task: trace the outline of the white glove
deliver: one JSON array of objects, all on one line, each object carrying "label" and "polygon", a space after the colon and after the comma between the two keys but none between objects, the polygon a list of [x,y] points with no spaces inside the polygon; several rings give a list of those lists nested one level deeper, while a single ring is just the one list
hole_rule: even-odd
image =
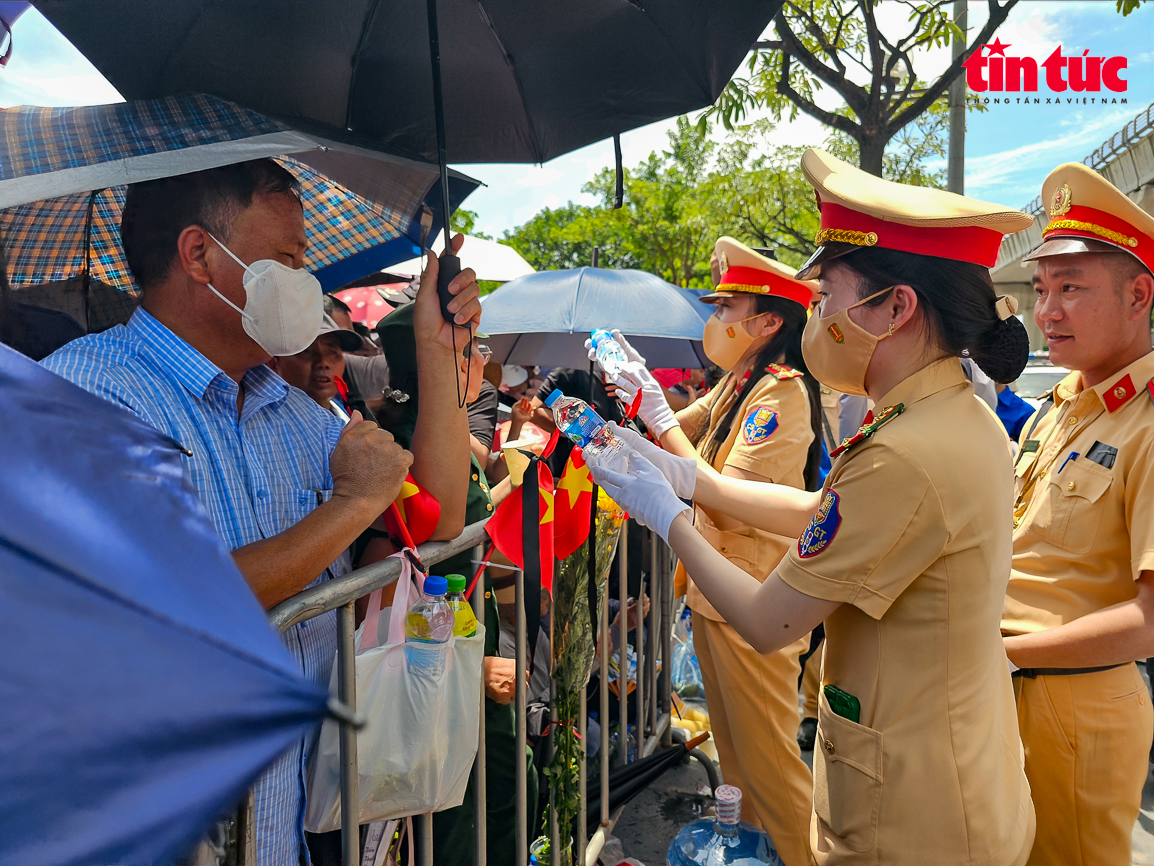
[{"label": "white glove", "polygon": [[623,428],[610,421],[612,433],[658,468],[669,483],[677,496],[682,499],[692,499],[694,495],[697,471],[697,459],[679,457],[659,447],[630,428]]},{"label": "white glove", "polygon": [[685,512],[691,512],[690,508],[678,498],[662,473],[642,455],[636,451],[630,451],[628,455],[627,472],[618,472],[604,466],[605,461],[602,455],[589,455],[585,460],[594,479],[611,498],[641,524],[658,532],[664,540],[668,541],[669,528],[676,517]]},{"label": "white glove", "polygon": [[[646,360],[631,346],[618,329],[611,332],[628,359],[620,374],[614,377],[614,383],[618,386],[617,397],[630,405],[639,390],[643,393],[637,414],[657,439],[670,429],[680,426],[666,400],[662,388],[645,366]],[[596,353],[590,338],[584,343],[590,361],[596,361]]]}]

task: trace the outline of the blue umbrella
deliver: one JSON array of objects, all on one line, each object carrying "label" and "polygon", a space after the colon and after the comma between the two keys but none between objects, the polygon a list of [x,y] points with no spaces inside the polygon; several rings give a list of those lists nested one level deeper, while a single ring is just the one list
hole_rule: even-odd
[{"label": "blue umbrella", "polygon": [[36,864],[166,863],[186,849],[218,816],[238,802],[262,770],[324,717],[328,696],[300,675],[184,478],[178,444],[113,404],[87,393],[0,345],[0,548],[0,795],[0,836],[4,863]]},{"label": "blue umbrella", "polygon": [[587,267],[578,269],[539,272],[510,281],[483,299],[481,330],[490,335],[489,344],[494,350],[494,360],[504,364],[539,365],[584,368],[589,364],[584,343],[593,328],[619,329],[646,359],[650,367],[700,368],[707,364],[701,344],[705,322],[694,308],[697,302],[680,289],[651,274],[635,270],[611,270]]}]

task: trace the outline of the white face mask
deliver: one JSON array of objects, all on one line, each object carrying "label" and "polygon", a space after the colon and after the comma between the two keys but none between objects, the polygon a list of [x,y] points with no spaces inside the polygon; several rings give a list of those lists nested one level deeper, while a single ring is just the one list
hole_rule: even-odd
[{"label": "white face mask", "polygon": [[242,282],[247,298],[244,309],[239,308],[209,283],[208,288],[226,303],[241,314],[243,328],[252,339],[272,356],[290,356],[306,350],[317,337],[323,318],[323,294],[318,280],[306,270],[291,268],[275,260],[263,259],[247,265],[210,233],[213,240],[235,261],[245,269]]}]

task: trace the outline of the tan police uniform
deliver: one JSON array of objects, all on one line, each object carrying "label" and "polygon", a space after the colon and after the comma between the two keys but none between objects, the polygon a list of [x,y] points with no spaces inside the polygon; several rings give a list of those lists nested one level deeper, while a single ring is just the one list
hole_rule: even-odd
[{"label": "tan police uniform", "polygon": [[[812,780],[797,743],[797,683],[801,670],[798,657],[808,648],[807,636],[774,654],[760,655],[728,625],[690,580],[686,603],[693,611],[694,645],[701,667],[715,743],[724,780],[742,789],[746,819],[767,831],[786,866],[804,866],[812,861],[807,831],[812,800]],[[810,421],[809,397],[800,372],[773,364],[743,401],[711,464],[720,472],[728,465],[793,487],[804,488],[804,470],[813,433]],[[716,244],[723,273],[718,295],[772,288],[770,293],[807,303],[814,286],[793,281],[791,270],[724,237]],[[715,549],[755,578],[765,580],[793,541],[747,526],[732,531],[719,529],[702,509],[695,508],[694,524]],[[708,394],[676,415],[685,433],[702,453],[734,402],[742,384],[730,373]]]},{"label": "tan police uniform", "polygon": [[[842,603],[827,620],[814,766],[813,852],[821,864],[1016,866],[1026,861],[1034,836],[1034,815],[1022,762],[1012,688],[998,625],[1010,566],[1011,461],[999,423],[978,405],[958,359],[947,357],[914,373],[877,401],[874,418],[836,452],[818,512],[776,572],[788,585],[810,596]],[[877,246],[992,265],[1004,232],[1020,230],[1031,222],[1025,215],[940,191],[912,189],[875,178],[826,154],[807,151],[802,164],[821,201],[822,245],[802,275],[854,247]],[[835,713],[828,695],[832,687],[847,695]],[[841,332],[831,326],[829,336],[841,346]]]},{"label": "tan police uniform", "polygon": [[[1031,633],[1055,627],[1136,596],[1135,580],[1154,566],[1154,354],[1148,354],[1089,389],[1075,371],[1058,384],[1038,415],[1026,425],[1015,468],[1014,559],[1001,625],[1006,634]],[[1149,695],[1135,664],[1079,673],[1023,671],[1015,674],[1019,723],[1038,819],[1038,833],[1030,864],[1129,864],[1132,833],[1139,812],[1154,722]],[[1154,221],[1104,180],[1079,163],[1058,167],[1043,184],[1043,195],[1053,217],[1033,258],[1107,250],[1111,244],[1147,263],[1154,262]]]},{"label": "tan police uniform", "polygon": [[834,714],[824,693],[819,696],[812,845],[819,862],[877,864],[982,864],[1008,866],[1025,862],[1033,835],[1033,815],[1021,760],[1012,690],[998,627],[1012,544],[1005,527],[1011,501],[1010,460],[995,422],[979,406],[956,358],[938,361],[897,385],[878,405],[902,409],[862,442],[839,456],[827,480],[822,508],[815,520],[825,539],[807,544],[805,535],[777,570],[782,579],[803,594],[844,603],[827,621],[822,680],[859,699],[859,722]]}]

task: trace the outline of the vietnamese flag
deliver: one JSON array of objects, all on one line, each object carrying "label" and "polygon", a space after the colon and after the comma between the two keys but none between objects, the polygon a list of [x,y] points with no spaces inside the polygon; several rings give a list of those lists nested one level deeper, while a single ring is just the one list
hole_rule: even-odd
[{"label": "vietnamese flag", "polygon": [[563,560],[578,549],[589,536],[594,486],[580,448],[574,448],[558,483],[554,505],[555,518],[554,525],[554,554],[558,560]]},{"label": "vietnamese flag", "polygon": [[[440,517],[441,509],[439,502],[428,492],[419,486],[409,473],[394,504],[415,546],[428,540],[434,532]],[[386,531],[393,535],[404,537],[390,507],[383,515]]]},{"label": "vietnamese flag", "polygon": [[[495,511],[486,526],[486,530],[496,548],[517,567],[525,568],[523,539],[524,519],[522,503],[525,483],[514,489]],[[555,505],[552,475],[544,461],[536,460],[532,462],[537,471],[538,489],[540,584],[551,593],[554,569],[554,509]]]}]

